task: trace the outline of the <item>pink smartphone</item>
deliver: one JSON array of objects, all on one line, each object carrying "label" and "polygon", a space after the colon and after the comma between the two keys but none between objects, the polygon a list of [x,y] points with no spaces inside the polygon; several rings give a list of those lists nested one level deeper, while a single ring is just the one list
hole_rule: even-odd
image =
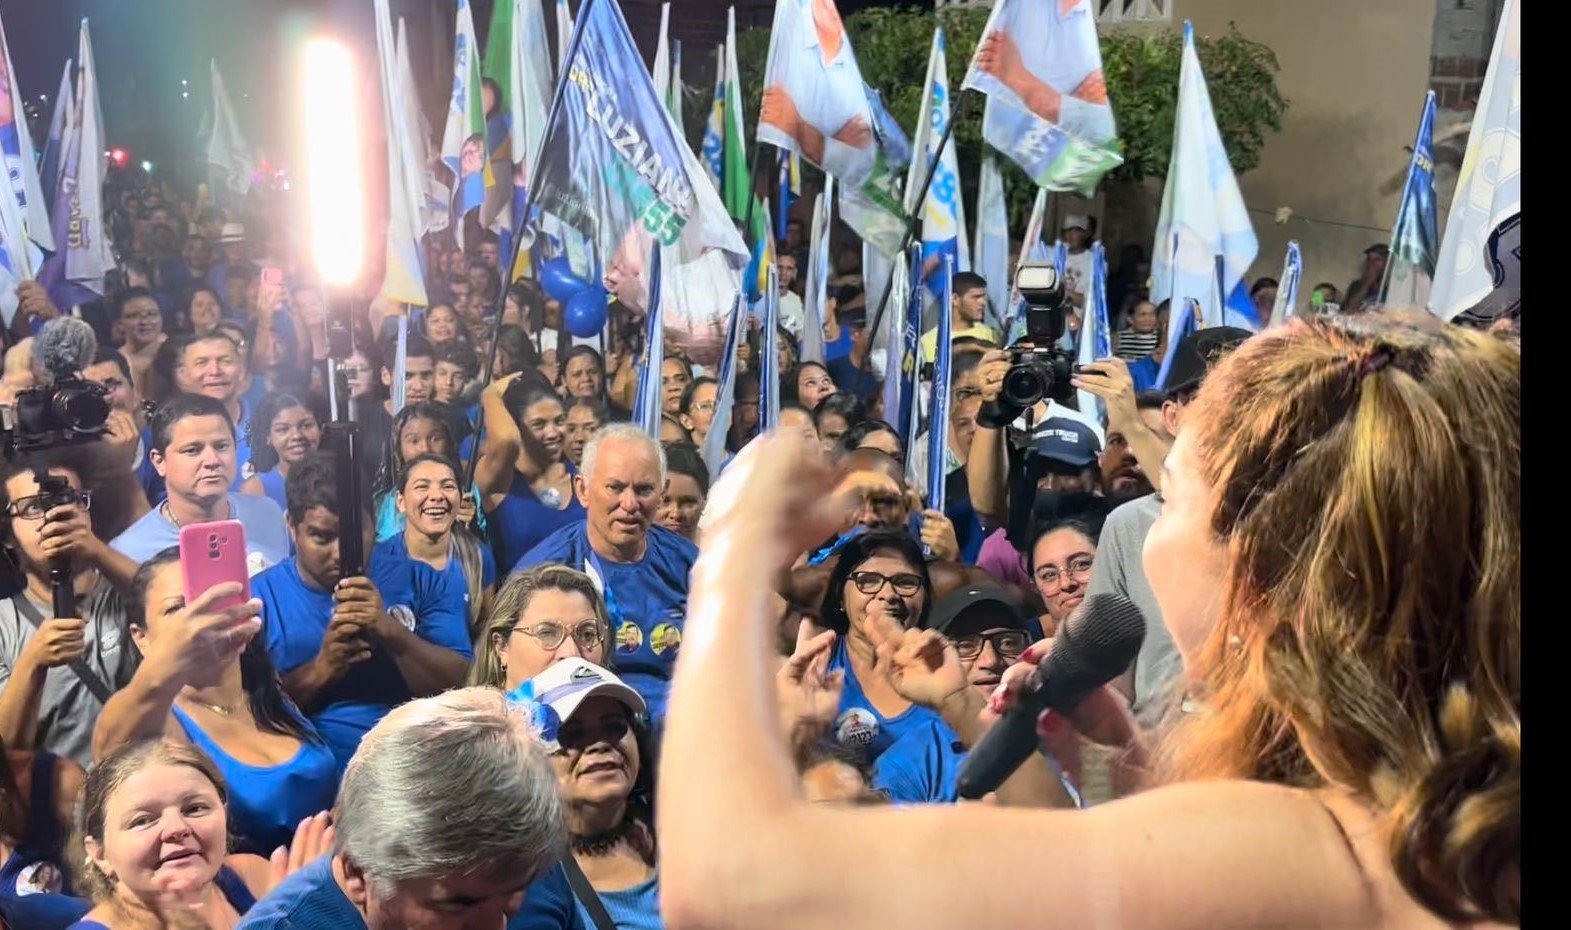
[{"label": "pink smartphone", "polygon": [[186,601],[188,605],[212,587],[223,582],[239,582],[243,588],[240,595],[220,601],[213,608],[220,610],[245,603],[251,596],[247,566],[246,540],[243,525],[234,519],[189,525],[181,528],[179,545]]}]

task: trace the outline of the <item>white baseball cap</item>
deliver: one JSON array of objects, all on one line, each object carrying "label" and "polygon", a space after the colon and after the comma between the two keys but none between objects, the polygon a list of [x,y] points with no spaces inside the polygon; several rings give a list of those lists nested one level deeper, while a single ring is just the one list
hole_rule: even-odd
[{"label": "white baseball cap", "polygon": [[1081,214],[1072,214],[1065,217],[1061,225],[1061,229],[1068,229],[1077,228],[1088,231],[1090,228],[1090,222],[1088,216]]},{"label": "white baseball cap", "polygon": [[622,703],[635,713],[641,715],[647,712],[647,705],[641,696],[611,671],[578,657],[569,657],[556,662],[531,680],[534,701],[550,707],[560,722],[567,722],[587,698],[599,696],[610,697]]}]

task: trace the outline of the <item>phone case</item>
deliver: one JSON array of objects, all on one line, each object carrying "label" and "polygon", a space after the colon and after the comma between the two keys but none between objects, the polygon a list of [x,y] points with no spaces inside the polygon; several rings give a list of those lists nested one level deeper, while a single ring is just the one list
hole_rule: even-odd
[{"label": "phone case", "polygon": [[247,560],[246,540],[243,525],[234,519],[189,525],[181,528],[179,545],[186,600],[188,604],[215,585],[225,582],[239,582],[242,586],[241,594],[215,604],[215,609],[221,610],[244,603],[251,598]]}]

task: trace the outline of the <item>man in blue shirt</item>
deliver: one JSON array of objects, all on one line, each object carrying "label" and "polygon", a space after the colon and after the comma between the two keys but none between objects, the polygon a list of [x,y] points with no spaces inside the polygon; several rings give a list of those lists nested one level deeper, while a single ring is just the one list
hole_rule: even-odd
[{"label": "man in blue shirt", "polygon": [[663,449],[635,425],[621,423],[604,426],[586,445],[579,474],[574,477],[575,492],[588,513],[585,520],[559,529],[522,557],[512,570],[516,571],[544,563],[560,563],[589,574],[604,595],[616,636],[610,659],[616,671],[644,698],[656,729],[662,721],[671,674],[681,644],[690,572],[697,557],[697,546],[680,535],[653,524],[665,486],[666,466]]},{"label": "man in blue shirt", "polygon": [[165,484],[167,497],[111,542],[111,547],[140,564],[164,549],[178,544],[181,526],[230,519],[239,520],[245,527],[249,570],[253,575],[287,558],[289,544],[281,511],[271,499],[234,493],[237,442],[234,424],[222,402],[200,395],[182,393],[157,409],[150,421],[148,459]]},{"label": "man in blue shirt", "polygon": [[291,875],[251,909],[239,925],[242,930],[444,930],[504,926],[509,930],[585,930],[559,857],[566,841],[555,778],[541,740],[531,730],[529,718],[491,688],[467,688],[403,704],[369,731],[346,772],[334,810],[334,851]]},{"label": "man in blue shirt", "polygon": [[[450,577],[418,562],[381,553],[372,558],[367,576],[342,577],[339,541],[339,508],[336,460],[329,452],[316,452],[292,468],[286,486],[289,531],[297,554],[253,579],[253,592],[261,601],[267,649],[288,693],[308,716],[329,745],[342,771],[364,736],[389,710],[415,697],[434,694],[461,683],[472,657],[462,588]],[[366,551],[370,551],[370,514],[362,514]]]}]

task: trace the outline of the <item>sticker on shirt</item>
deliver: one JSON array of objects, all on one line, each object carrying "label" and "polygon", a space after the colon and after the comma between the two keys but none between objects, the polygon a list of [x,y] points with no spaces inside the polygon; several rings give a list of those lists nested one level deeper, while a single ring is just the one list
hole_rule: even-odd
[{"label": "sticker on shirt", "polygon": [[674,658],[682,640],[682,632],[677,626],[669,622],[664,622],[659,624],[651,631],[650,642],[651,647],[657,656],[664,658]]},{"label": "sticker on shirt", "polygon": [[15,893],[19,896],[38,894],[61,894],[63,886],[63,877],[60,871],[51,861],[39,861],[26,866],[18,872],[15,883]]},{"label": "sticker on shirt", "polygon": [[256,474],[255,466],[248,460],[241,465],[240,472],[240,480],[243,482],[248,480]]},{"label": "sticker on shirt", "polygon": [[270,567],[270,563],[264,555],[256,551],[251,551],[247,553],[247,566],[248,576],[253,577]]},{"label": "sticker on shirt", "polygon": [[851,707],[836,718],[834,728],[836,741],[841,745],[848,748],[864,749],[872,746],[878,737],[880,726],[876,718],[869,710],[859,707]]},{"label": "sticker on shirt", "polygon": [[629,621],[624,621],[618,628],[616,636],[616,646],[618,653],[625,655],[631,655],[637,652],[643,643],[643,633],[636,623]]}]

